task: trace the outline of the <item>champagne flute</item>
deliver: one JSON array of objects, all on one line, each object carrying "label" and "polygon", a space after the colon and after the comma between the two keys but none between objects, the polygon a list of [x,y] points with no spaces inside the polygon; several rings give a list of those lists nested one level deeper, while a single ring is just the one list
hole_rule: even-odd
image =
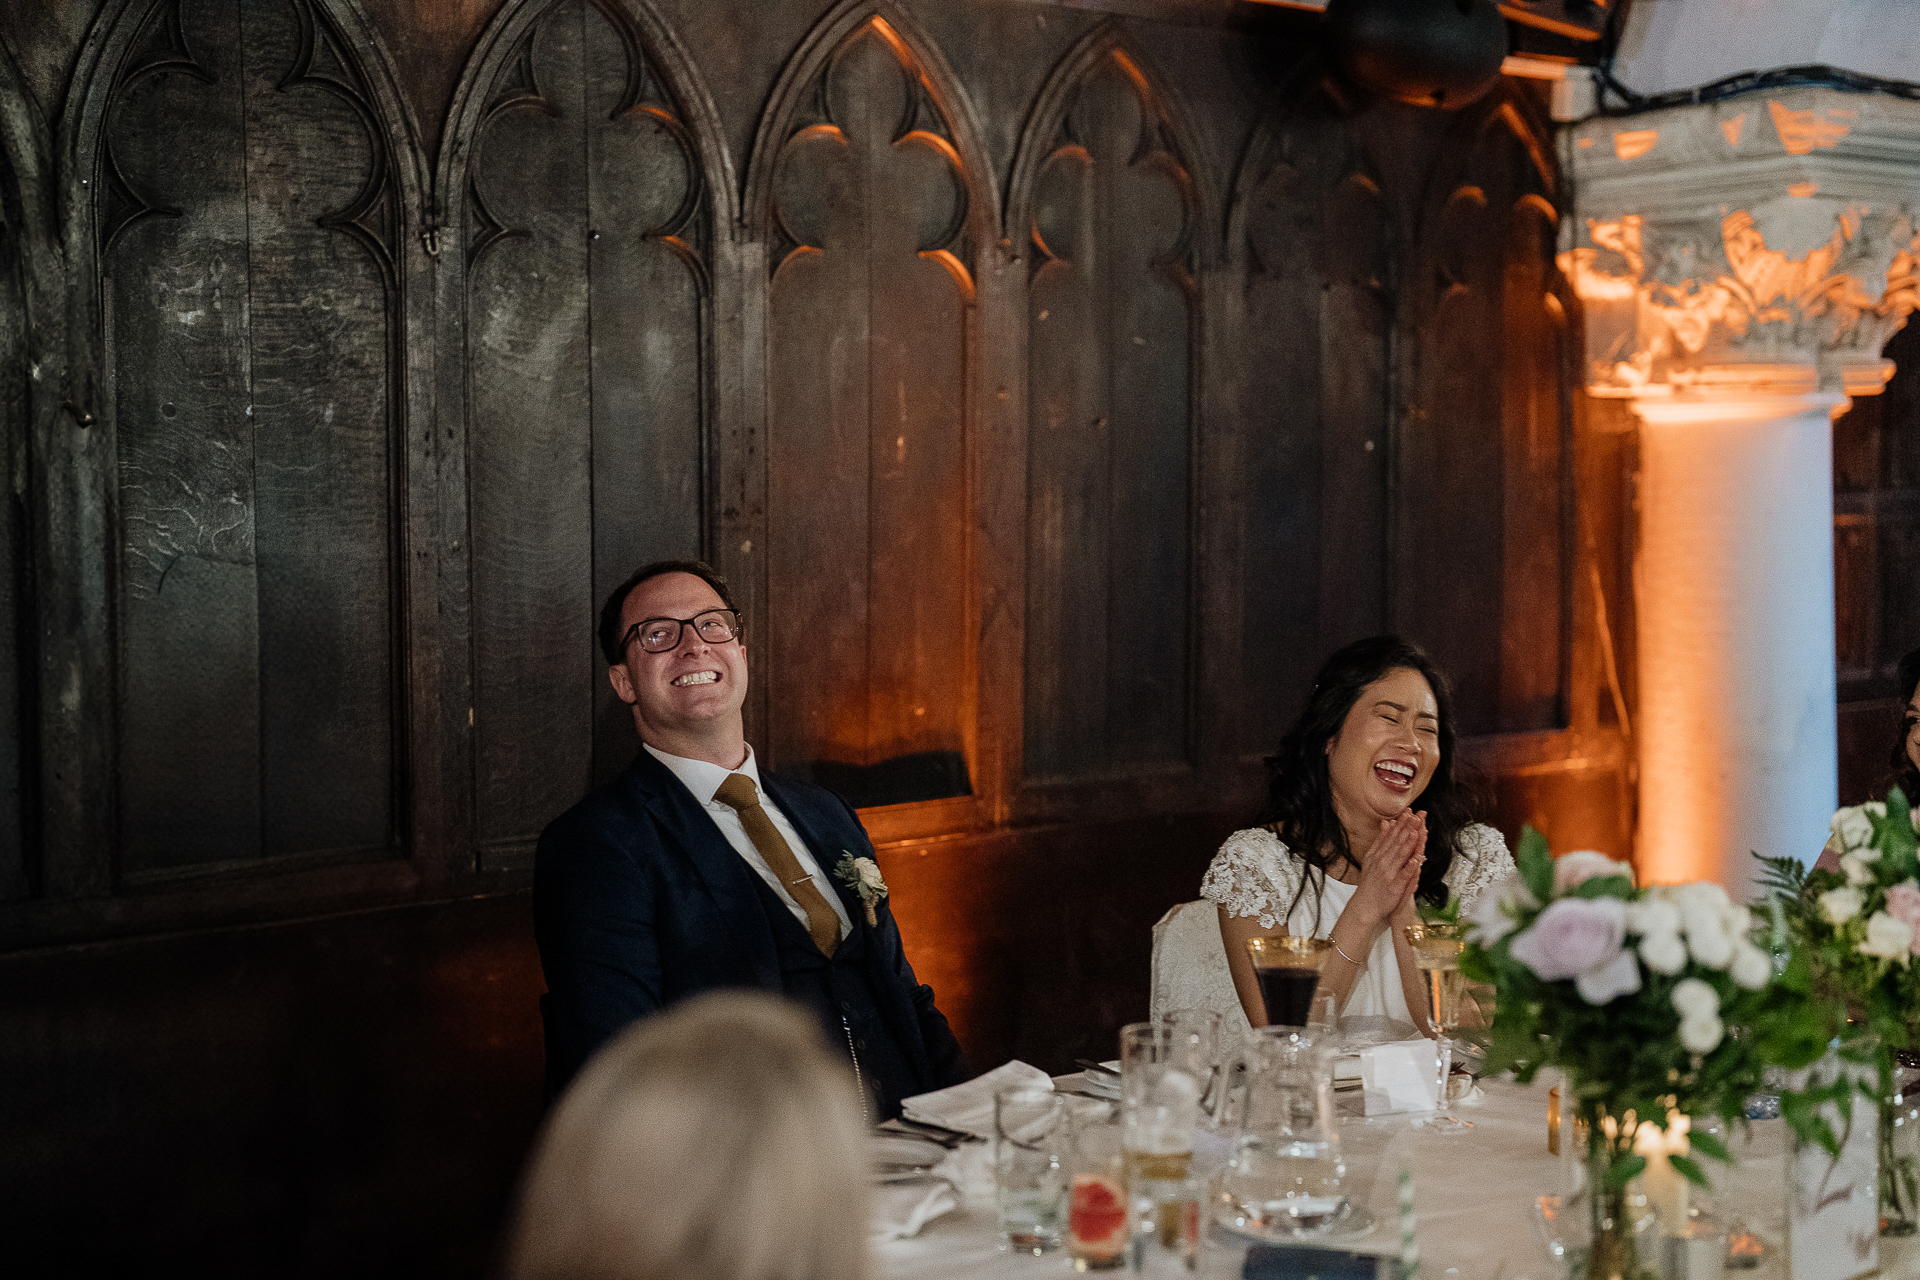
[{"label": "champagne flute", "polygon": [[1432,1023],[1437,1034],[1438,1099],[1435,1114],[1420,1123],[1419,1127],[1442,1133],[1459,1133],[1474,1126],[1453,1116],[1449,1096],[1449,1079],[1452,1055],[1451,1033],[1459,1026],[1461,998],[1467,982],[1458,967],[1467,925],[1435,921],[1404,926],[1404,933],[1414,952],[1416,964],[1428,981]]}]

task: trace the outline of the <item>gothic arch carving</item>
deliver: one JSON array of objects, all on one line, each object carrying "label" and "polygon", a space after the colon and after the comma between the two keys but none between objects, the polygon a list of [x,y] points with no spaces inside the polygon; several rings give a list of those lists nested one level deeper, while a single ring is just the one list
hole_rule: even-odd
[{"label": "gothic arch carving", "polygon": [[767,651],[784,696],[769,707],[768,746],[780,768],[828,783],[864,807],[971,795],[975,695],[970,452],[978,365],[974,273],[993,232],[994,191],[963,94],[937,50],[901,8],[867,0],[838,5],[810,33],[784,71],[758,132],[747,188],[746,225],[767,248]]},{"label": "gothic arch carving", "polygon": [[[778,234],[775,210],[777,172],[783,155],[798,134],[813,123],[831,123],[831,108],[817,100],[830,62],[856,37],[870,30],[891,47],[913,84],[913,113],[901,121],[898,142],[918,133],[910,144],[949,150],[968,197],[951,232],[964,232],[967,251],[954,254],[971,274],[975,267],[970,255],[994,240],[998,193],[994,174],[981,143],[981,129],[963,85],[918,20],[892,0],[840,0],[804,38],[778,79],[755,135],[742,204],[742,218],[750,237],[771,242]],[[957,245],[957,233],[947,243]]]},{"label": "gothic arch carving", "polygon": [[705,458],[713,425],[714,255],[734,237],[734,184],[714,108],[682,44],[646,0],[528,0],[508,6],[491,24],[458,86],[442,152],[433,240],[456,284],[443,337],[464,375],[460,404],[442,410],[465,425],[475,831],[484,862],[501,867],[528,853],[542,826],[592,784],[623,768],[638,749],[630,720],[587,641],[601,600],[641,562],[700,556],[706,543]]},{"label": "gothic arch carving", "polygon": [[[1108,777],[1187,763],[1193,700],[1187,620],[1196,600],[1192,565],[1200,308],[1196,242],[1206,219],[1191,156],[1166,94],[1118,21],[1096,25],[1060,62],[1039,95],[1022,138],[1009,194],[1008,222],[1027,267],[1028,427],[1025,774],[1029,782]],[[1166,629],[1135,626],[1143,616],[1168,618]]]},{"label": "gothic arch carving", "polygon": [[[122,878],[169,878],[208,864],[293,855],[390,855],[402,842],[406,824],[405,588],[407,228],[421,190],[415,134],[379,45],[354,8],[337,0],[298,0],[249,10],[243,29],[238,4],[135,0],[105,12],[83,50],[66,116],[68,249],[82,279],[95,283],[80,327],[100,357],[95,470],[84,479],[112,514],[115,652],[101,655],[119,690],[116,815]],[[328,730],[311,730],[324,698]]]}]

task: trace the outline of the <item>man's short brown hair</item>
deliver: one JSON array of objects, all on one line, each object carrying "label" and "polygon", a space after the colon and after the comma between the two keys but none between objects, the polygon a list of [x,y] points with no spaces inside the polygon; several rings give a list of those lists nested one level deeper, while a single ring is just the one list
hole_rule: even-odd
[{"label": "man's short brown hair", "polygon": [[719,572],[704,562],[696,560],[656,560],[643,566],[610,594],[602,609],[598,629],[598,639],[609,666],[618,665],[622,659],[621,642],[624,634],[621,625],[624,603],[633,590],[649,579],[671,573],[686,573],[700,578],[713,588],[728,609],[738,613],[725,579]]}]

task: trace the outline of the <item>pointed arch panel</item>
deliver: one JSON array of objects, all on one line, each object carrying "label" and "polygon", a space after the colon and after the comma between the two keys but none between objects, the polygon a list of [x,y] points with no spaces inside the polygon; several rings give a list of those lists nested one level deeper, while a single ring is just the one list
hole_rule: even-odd
[{"label": "pointed arch panel", "polygon": [[1009,217],[1028,265],[1028,460],[1025,773],[1029,781],[1097,778],[1186,762],[1191,708],[1193,418],[1199,307],[1193,241],[1200,218],[1190,158],[1179,140],[1168,99],[1113,23],[1098,27],[1060,63],[1040,97],[1016,162]]},{"label": "pointed arch panel", "polygon": [[1366,148],[1374,125],[1316,86],[1285,100],[1258,128],[1239,175],[1229,248],[1247,264],[1240,351],[1245,505],[1241,602],[1242,752],[1265,752],[1303,699],[1312,673],[1328,651],[1385,628],[1392,330],[1401,238],[1393,206]]},{"label": "pointed arch panel", "polygon": [[[1552,258],[1558,219],[1538,128],[1501,94],[1465,113],[1449,140],[1426,199],[1422,257],[1408,278],[1424,285],[1412,302],[1421,315],[1412,356],[1419,401],[1432,409],[1403,423],[1398,463],[1393,625],[1409,635],[1430,637],[1437,658],[1454,680],[1461,733],[1555,730],[1566,725],[1572,638],[1572,424],[1569,303]],[[1474,637],[1497,628],[1498,646]]]},{"label": "pointed arch panel", "polygon": [[769,504],[767,640],[782,694],[768,709],[772,756],[782,769],[823,782],[865,807],[970,795],[975,674],[971,628],[969,441],[975,373],[974,273],[993,200],[963,111],[937,57],[892,5],[842,6],[828,16],[795,60],[769,113],[749,190],[761,193],[769,251],[767,370]]},{"label": "pointed arch panel", "polygon": [[444,179],[457,198],[450,246],[464,265],[477,829],[482,849],[523,848],[590,785],[624,768],[639,748],[626,709],[612,693],[592,637],[601,600],[639,565],[652,559],[697,557],[703,546],[702,448],[710,415],[710,265],[716,229],[711,130],[698,112],[701,99],[664,28],[639,7],[589,0],[537,0],[503,13],[466,79],[448,152],[463,159]]},{"label": "pointed arch panel", "polygon": [[399,134],[341,28],[319,0],[164,0],[124,8],[113,57],[99,62],[88,98],[91,250],[98,255],[117,472],[120,870],[133,877],[266,857],[389,850],[401,840],[404,712],[400,690],[401,326],[399,271],[405,208],[392,141]]}]

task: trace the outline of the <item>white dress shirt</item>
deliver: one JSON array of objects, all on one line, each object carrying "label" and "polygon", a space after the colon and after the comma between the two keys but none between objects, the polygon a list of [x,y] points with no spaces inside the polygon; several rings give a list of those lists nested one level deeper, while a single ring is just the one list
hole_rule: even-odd
[{"label": "white dress shirt", "polygon": [[802,867],[815,882],[840,921],[840,938],[845,939],[852,930],[851,920],[837,891],[793,826],[762,786],[751,746],[743,764],[731,770],[704,761],[670,755],[644,743],[644,749],[669,769],[703,808],[732,847],[780,897],[803,927],[809,924],[808,915],[752,843],[736,810],[713,797],[730,773],[742,773],[754,782],[762,807]]}]

